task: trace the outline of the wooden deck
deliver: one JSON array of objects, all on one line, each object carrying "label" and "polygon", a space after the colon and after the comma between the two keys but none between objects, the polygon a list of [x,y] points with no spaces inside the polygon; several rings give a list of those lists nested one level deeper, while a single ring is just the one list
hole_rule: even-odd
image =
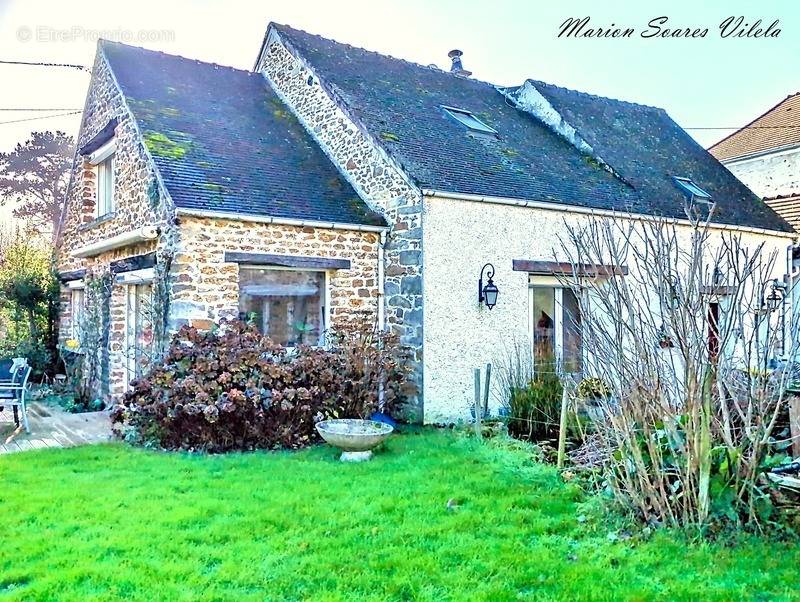
[{"label": "wooden deck", "polygon": [[11,453],[46,448],[59,448],[105,442],[110,440],[111,432],[108,413],[104,411],[78,414],[70,414],[58,408],[34,402],[28,407],[28,414],[31,431],[28,435],[22,426],[18,427],[14,426],[12,409],[7,406],[0,414],[0,454]]}]

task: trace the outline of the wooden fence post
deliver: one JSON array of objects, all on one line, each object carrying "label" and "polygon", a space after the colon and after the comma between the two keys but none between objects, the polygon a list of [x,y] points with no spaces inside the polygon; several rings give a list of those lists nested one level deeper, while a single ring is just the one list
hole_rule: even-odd
[{"label": "wooden fence post", "polygon": [[479,440],[482,439],[482,435],[481,420],[482,416],[481,397],[481,373],[480,368],[475,368],[474,371],[475,386],[474,393],[475,421],[475,429],[476,435]]},{"label": "wooden fence post", "polygon": [[794,460],[800,457],[800,396],[794,394],[789,396],[789,412],[790,434],[792,441],[792,455]]},{"label": "wooden fence post", "polygon": [[557,468],[560,470],[564,467],[567,424],[568,400],[568,394],[567,387],[563,385],[559,430],[558,446],[557,461]]},{"label": "wooden fence post", "polygon": [[490,389],[490,383],[492,367],[491,363],[486,363],[486,371],[484,387],[484,391],[483,408],[485,413],[488,414],[488,405]]}]

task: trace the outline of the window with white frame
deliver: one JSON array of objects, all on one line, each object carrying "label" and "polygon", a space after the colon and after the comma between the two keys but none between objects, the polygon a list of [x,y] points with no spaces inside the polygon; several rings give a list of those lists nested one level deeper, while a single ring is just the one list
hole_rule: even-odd
[{"label": "window with white frame", "polygon": [[115,161],[116,141],[113,139],[96,150],[89,156],[88,160],[94,167],[96,179],[96,217],[102,217],[113,212],[115,208],[114,198],[115,178]]},{"label": "window with white frame", "polygon": [[97,216],[101,217],[113,212],[114,208],[114,158],[113,155],[97,164]]},{"label": "window with white frame", "polygon": [[473,132],[483,134],[494,135],[498,134],[497,130],[489,126],[478,118],[470,111],[453,107],[446,106],[442,106],[443,111],[449,116],[463,125]]},{"label": "window with white frame", "polygon": [[126,298],[126,351],[127,379],[129,386],[132,381],[141,377],[151,365],[154,337],[154,314],[152,281],[132,281],[127,285]]},{"label": "window with white frame", "polygon": [[530,331],[533,348],[534,363],[538,365],[554,362],[567,373],[579,373],[582,368],[582,343],[580,307],[577,297],[571,289],[560,286],[554,278],[537,279],[532,276],[529,288]]},{"label": "window with white frame", "polygon": [[70,295],[70,310],[71,322],[70,335],[72,339],[81,341],[81,330],[85,317],[85,304],[86,300],[84,287],[71,288]]},{"label": "window with white frame", "polygon": [[262,332],[276,342],[285,346],[295,346],[299,344],[322,345],[327,320],[326,313],[327,274],[323,271],[301,270],[239,266],[239,305],[240,319],[253,323]]}]

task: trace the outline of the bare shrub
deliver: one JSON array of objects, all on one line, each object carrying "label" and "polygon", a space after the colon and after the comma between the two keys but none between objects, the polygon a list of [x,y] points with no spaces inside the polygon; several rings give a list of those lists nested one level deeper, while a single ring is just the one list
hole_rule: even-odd
[{"label": "bare shrub", "polygon": [[[792,282],[774,280],[779,254],[745,242],[741,236],[710,230],[708,222],[694,221],[692,227],[656,219],[641,221],[611,219],[588,221],[580,227],[569,227],[561,247],[572,265],[572,274],[563,280],[577,295],[581,309],[585,376],[604,379],[612,394],[599,400],[604,418],[596,421],[591,442],[604,459],[607,482],[617,499],[650,523],[702,527],[722,521],[762,528],[771,518],[772,507],[764,471],[786,442],[777,440],[779,417],[786,411],[785,389],[796,353],[797,320],[787,317]],[[587,264],[608,269],[586,269]]]}]

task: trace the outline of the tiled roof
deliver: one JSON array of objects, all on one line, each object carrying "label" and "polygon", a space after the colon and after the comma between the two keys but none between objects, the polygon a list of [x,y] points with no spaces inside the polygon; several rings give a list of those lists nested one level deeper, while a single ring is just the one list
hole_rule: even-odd
[{"label": "tiled roof", "polygon": [[[671,176],[686,176],[711,193],[717,204],[716,222],[789,231],[791,227],[688,136],[663,110],[568,90],[539,82],[533,84],[620,177],[615,176],[532,115],[517,108],[491,84],[346,45],[282,25],[271,24],[281,38],[307,61],[338,101],[357,119],[421,187],[451,192],[555,202],[588,208],[609,209],[680,218],[685,217],[683,197]],[[470,134],[463,126],[445,114],[442,105],[468,110],[499,133],[498,137]]]},{"label": "tiled roof", "polygon": [[800,195],[793,195],[782,195],[770,198],[765,198],[764,201],[768,205],[792,225],[796,231],[800,232]]},{"label": "tiled roof", "polygon": [[800,92],[788,97],[744,127],[726,137],[709,148],[709,152],[720,160],[728,160],[800,144]]},{"label": "tiled roof", "polygon": [[[285,41],[295,48],[312,66],[328,87],[347,107],[351,115],[362,123],[416,182],[421,187],[455,192],[554,201],[589,207],[635,206],[637,199],[634,191],[607,171],[588,162],[565,141],[546,126],[513,106],[490,84],[345,45],[284,26],[275,26]],[[467,110],[500,132],[500,137],[469,134],[465,128],[442,110],[443,105]]]},{"label": "tiled roof", "polygon": [[716,203],[714,220],[721,223],[789,231],[791,227],[671,119],[663,109],[595,96],[558,87],[541,82],[535,82],[536,87],[593,148],[604,159],[627,181],[634,186],[644,207],[643,213],[679,217],[683,216],[683,194],[675,185],[672,176],[689,178],[709,194]]},{"label": "tiled roof", "polygon": [[130,107],[167,188],[177,207],[288,218],[359,224],[383,225],[382,218],[370,210],[272,90],[262,75],[110,42],[102,42],[102,49]]}]

